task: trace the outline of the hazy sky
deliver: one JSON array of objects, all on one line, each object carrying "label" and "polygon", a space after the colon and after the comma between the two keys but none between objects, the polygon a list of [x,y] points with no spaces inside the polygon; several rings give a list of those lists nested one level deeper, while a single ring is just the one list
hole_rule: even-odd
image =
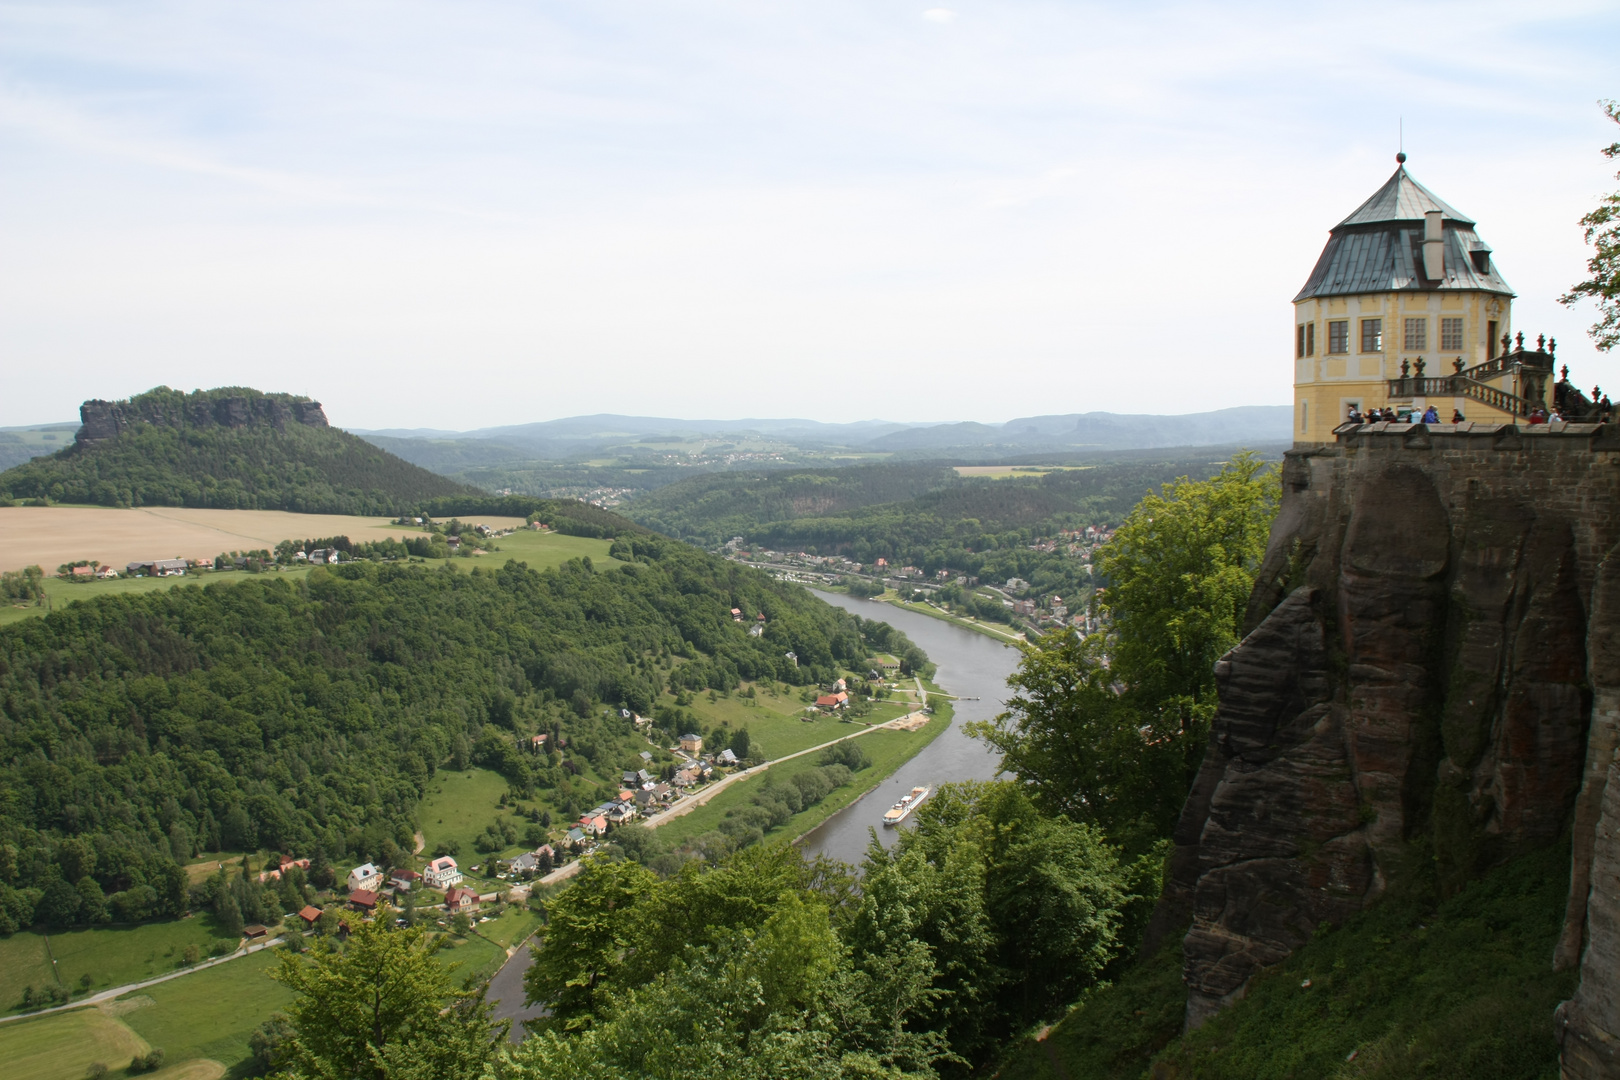
[{"label": "hazy sky", "polygon": [[1001,420],[1020,415],[1091,410],[1174,412],[1290,400],[1292,300],[1333,226],[1391,174],[1401,116],[1412,175],[1478,222],[1518,300],[1517,328],[1554,334],[1578,381],[1620,384],[1620,357],[1600,357],[1584,333],[1593,313],[1554,302],[1585,269],[1578,217],[1620,183],[1597,150],[1620,135],[1594,101],[1620,95],[1620,9],[1613,3],[1190,4],[771,2],[108,3],[0,3],[0,425],[73,418],[82,398],[233,384],[313,395],[338,425],[464,428],[605,411],[658,415]]}]

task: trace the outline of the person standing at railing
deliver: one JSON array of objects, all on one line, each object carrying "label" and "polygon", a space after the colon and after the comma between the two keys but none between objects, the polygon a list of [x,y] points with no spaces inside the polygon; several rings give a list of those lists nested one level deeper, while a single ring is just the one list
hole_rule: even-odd
[{"label": "person standing at railing", "polygon": [[1437,424],[1440,422],[1436,406],[1430,405],[1423,414],[1420,422],[1425,425],[1432,424]]},{"label": "person standing at railing", "polygon": [[1461,409],[1454,408],[1451,423],[1455,425],[1464,423],[1465,419],[1464,414],[1459,410]]}]

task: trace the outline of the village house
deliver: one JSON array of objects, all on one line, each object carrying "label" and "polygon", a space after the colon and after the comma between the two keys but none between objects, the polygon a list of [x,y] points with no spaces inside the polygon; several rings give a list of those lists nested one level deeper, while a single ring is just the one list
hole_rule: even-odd
[{"label": "village house", "polygon": [[738,759],[732,750],[728,748],[720,752],[716,759],[716,763],[720,765],[731,766],[738,764]]},{"label": "village house", "polygon": [[354,910],[369,914],[375,910],[378,902],[378,895],[375,891],[364,889],[356,889],[349,894],[347,902]]},{"label": "village house", "polygon": [[841,690],[834,693],[822,695],[816,698],[815,705],[819,708],[833,710],[847,707],[848,699],[848,693]]},{"label": "village house", "polygon": [[511,862],[510,869],[515,872],[524,873],[532,873],[539,872],[547,861],[551,865],[555,865],[555,853],[550,845],[542,845],[533,851],[522,854]]},{"label": "village house", "polygon": [[529,747],[533,753],[540,753],[544,751],[548,736],[547,734],[540,734],[529,737]]},{"label": "village house", "polygon": [[701,736],[696,734],[684,734],[679,737],[678,745],[680,750],[692,754],[701,753],[703,746],[703,740]]},{"label": "village house", "polygon": [[346,882],[349,892],[360,891],[375,892],[381,884],[383,876],[381,871],[373,864],[368,862],[352,869],[347,875]]},{"label": "village house", "polygon": [[244,927],[243,932],[243,938],[250,943],[264,941],[268,936],[268,928],[260,924],[251,924]]},{"label": "village house", "polygon": [[566,836],[567,842],[571,845],[579,845],[585,843],[588,838],[583,828],[575,827],[568,832]]},{"label": "village house", "polygon": [[87,566],[77,566],[69,568],[69,575],[72,580],[91,580],[94,576],[95,572],[94,568]]},{"label": "village house", "polygon": [[478,894],[470,888],[454,887],[447,891],[445,899],[445,908],[447,912],[453,913],[476,909],[480,902]]},{"label": "village house", "polygon": [[299,911],[298,916],[303,922],[306,929],[312,929],[323,913],[322,909],[311,905],[307,905]]},{"label": "village house", "polygon": [[406,868],[398,868],[390,871],[389,881],[397,891],[408,891],[418,886],[422,880],[421,875],[414,871]]},{"label": "village house", "polygon": [[445,889],[458,884],[464,879],[454,858],[446,855],[432,860],[422,873],[422,881],[428,888]]},{"label": "village house", "polygon": [[608,824],[606,817],[600,814],[589,814],[581,817],[579,827],[588,834],[595,836],[601,836],[607,832]]},{"label": "village house", "polygon": [[99,579],[103,580],[116,578],[118,573],[115,568],[109,565],[103,565],[96,569],[94,576]]}]

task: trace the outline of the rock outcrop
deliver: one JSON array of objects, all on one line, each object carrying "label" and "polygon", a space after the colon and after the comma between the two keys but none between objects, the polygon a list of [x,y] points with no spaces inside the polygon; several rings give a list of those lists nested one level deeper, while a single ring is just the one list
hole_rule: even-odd
[{"label": "rock outcrop", "polygon": [[188,395],[162,388],[127,401],[113,402],[97,399],[81,404],[81,427],[74,440],[80,447],[111,439],[130,428],[142,424],[173,428],[242,428],[265,425],[282,431],[291,423],[319,427],[329,426],[320,402],[284,394],[264,394],[254,391],[201,391]]},{"label": "rock outcrop", "polygon": [[1216,666],[1220,705],[1205,763],[1181,815],[1164,910],[1192,920],[1184,945],[1190,1027],[1241,995],[1254,972],[1287,956],[1324,923],[1337,923],[1413,873],[1412,860],[1432,854],[1441,889],[1454,891],[1491,863],[1561,836],[1573,821],[1575,850],[1567,924],[1556,962],[1583,965],[1581,991],[1560,1012],[1569,1077],[1614,1077],[1620,1042],[1620,704],[1620,434],[1597,425],[1417,427],[1376,425],[1346,430],[1332,447],[1291,452],[1285,460],[1283,503],[1250,606],[1248,636]]}]

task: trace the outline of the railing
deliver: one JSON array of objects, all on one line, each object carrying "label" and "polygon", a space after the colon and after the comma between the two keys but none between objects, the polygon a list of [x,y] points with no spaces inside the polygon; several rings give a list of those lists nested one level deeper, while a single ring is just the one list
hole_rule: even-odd
[{"label": "railing", "polygon": [[1525,398],[1461,375],[1439,377],[1425,377],[1411,376],[1388,380],[1388,396],[1392,399],[1418,397],[1462,396],[1476,400],[1494,409],[1516,416],[1527,416],[1537,403]]}]

